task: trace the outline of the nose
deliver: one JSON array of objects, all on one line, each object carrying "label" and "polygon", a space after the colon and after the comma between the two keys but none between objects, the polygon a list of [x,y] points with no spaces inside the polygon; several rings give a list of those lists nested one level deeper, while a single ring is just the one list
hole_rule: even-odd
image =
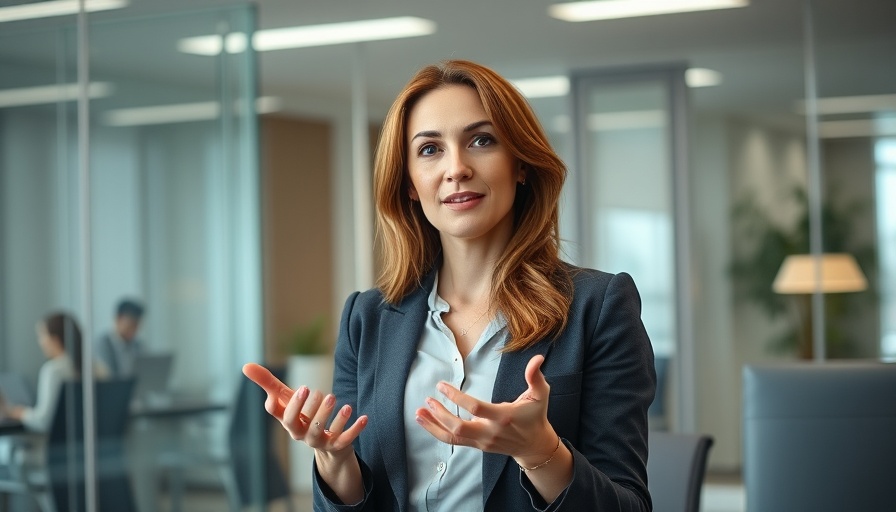
[{"label": "nose", "polygon": [[468,179],[472,176],[473,170],[466,161],[461,151],[453,151],[447,161],[446,178],[448,182],[456,182]]}]

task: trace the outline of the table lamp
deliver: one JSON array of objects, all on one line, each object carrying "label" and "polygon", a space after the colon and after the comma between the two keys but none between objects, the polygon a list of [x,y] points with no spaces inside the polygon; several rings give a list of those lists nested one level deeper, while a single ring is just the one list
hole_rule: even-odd
[{"label": "table lamp", "polygon": [[[798,311],[802,325],[799,351],[802,358],[811,359],[813,354],[813,337],[811,311],[811,293],[831,293],[859,292],[867,289],[867,281],[853,256],[846,253],[825,253],[820,256],[807,254],[791,255],[785,258],[772,285],[773,290],[780,294],[791,294],[800,296]],[[821,267],[819,272],[818,263]]]}]

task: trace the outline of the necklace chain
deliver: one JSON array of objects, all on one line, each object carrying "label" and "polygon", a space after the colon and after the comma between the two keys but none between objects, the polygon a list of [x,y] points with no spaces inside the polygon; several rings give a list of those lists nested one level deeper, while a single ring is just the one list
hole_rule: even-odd
[{"label": "necklace chain", "polygon": [[487,307],[471,324],[464,329],[461,329],[461,336],[467,336],[469,330],[481,320],[489,310],[490,308],[491,307]]}]

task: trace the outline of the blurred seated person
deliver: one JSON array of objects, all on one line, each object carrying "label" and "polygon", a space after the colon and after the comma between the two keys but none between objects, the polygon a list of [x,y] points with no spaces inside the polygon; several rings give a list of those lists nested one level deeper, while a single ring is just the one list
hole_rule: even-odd
[{"label": "blurred seated person", "polygon": [[[48,359],[41,367],[38,375],[36,404],[32,407],[17,405],[6,405],[5,415],[21,421],[28,430],[38,432],[47,432],[52,422],[58,397],[63,383],[80,377],[82,364],[82,335],[76,320],[68,313],[56,312],[48,315],[35,326],[39,345]],[[108,378],[109,371],[101,361],[94,364],[94,378]]]},{"label": "blurred seated person", "polygon": [[99,338],[96,348],[97,358],[104,363],[113,378],[125,378],[134,376],[134,365],[137,358],[143,351],[143,343],[138,339],[137,335],[144,312],[144,307],[138,302],[131,299],[124,299],[119,302],[116,308],[114,328]]}]

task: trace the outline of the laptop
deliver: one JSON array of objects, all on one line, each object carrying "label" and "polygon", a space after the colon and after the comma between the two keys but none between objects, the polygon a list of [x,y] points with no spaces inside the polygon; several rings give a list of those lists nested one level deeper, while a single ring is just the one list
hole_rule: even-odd
[{"label": "laptop", "polygon": [[34,406],[35,401],[35,396],[24,376],[13,372],[0,372],[0,392],[8,405]]},{"label": "laptop", "polygon": [[134,365],[135,388],[133,394],[134,401],[144,403],[167,396],[173,362],[174,354],[170,353],[155,353],[153,354],[141,354],[137,356]]}]

